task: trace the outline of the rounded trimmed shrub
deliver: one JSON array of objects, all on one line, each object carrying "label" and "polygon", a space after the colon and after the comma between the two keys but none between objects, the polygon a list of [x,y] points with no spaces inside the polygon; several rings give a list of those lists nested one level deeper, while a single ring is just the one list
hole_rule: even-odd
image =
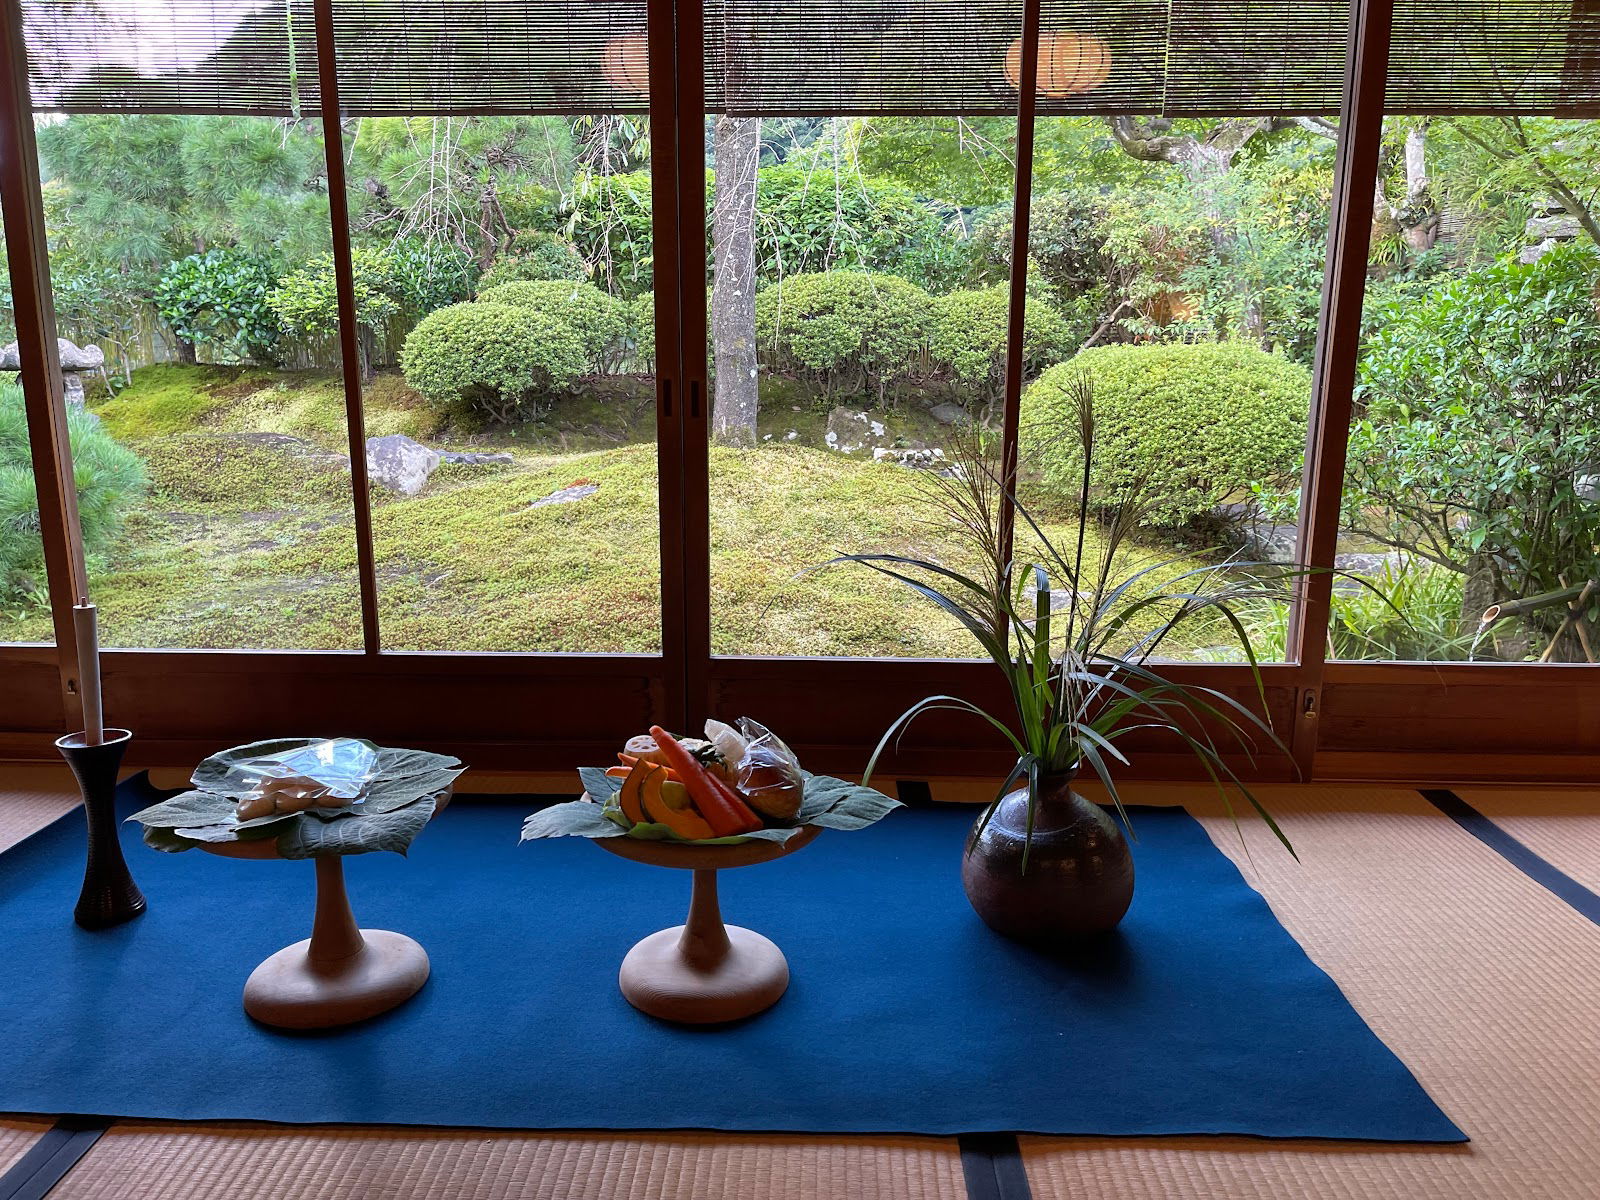
[{"label": "rounded trimmed shrub", "polygon": [[802,273],[759,291],[756,304],[758,350],[772,369],[802,372],[814,377],[829,396],[874,390],[881,396],[891,382],[912,376],[919,370],[931,324],[932,299],[924,289],[897,276],[850,271]]},{"label": "rounded trimmed shrub", "polygon": [[613,368],[629,331],[628,311],[624,303],[588,283],[552,280],[511,282],[481,291],[478,302],[533,310],[566,324],[578,338],[591,369],[602,373]]},{"label": "rounded trimmed shrub", "polygon": [[590,268],[573,243],[553,233],[519,234],[515,253],[499,257],[483,275],[478,286],[487,290],[511,282],[560,280],[587,281],[590,277]]},{"label": "rounded trimmed shrub", "polygon": [[1081,451],[1075,415],[1069,411],[1067,384],[1076,372],[1085,372],[1093,385],[1096,438],[1090,484],[1097,502],[1115,506],[1135,488],[1148,507],[1143,519],[1150,524],[1177,524],[1259,484],[1280,486],[1297,476],[1305,445],[1311,385],[1310,372],[1286,359],[1240,343],[1163,344],[1094,347],[1047,371],[1024,392],[1021,418],[1023,453],[1042,472],[1047,488],[1075,500],[1081,473]]},{"label": "rounded trimmed shrub", "polygon": [[[956,292],[933,298],[933,318],[928,350],[932,366],[949,377],[959,388],[980,390],[986,399],[997,395],[1002,384],[1008,336],[1010,297],[1008,286],[998,285],[989,288]],[[1069,350],[1070,333],[1057,308],[1036,297],[1029,297],[1025,310],[1024,331],[1024,366],[1033,372],[1058,361]]]},{"label": "rounded trimmed shrub", "polygon": [[407,337],[400,360],[408,384],[444,410],[476,411],[506,423],[538,410],[541,402],[568,388],[585,371],[585,348],[568,321],[535,308],[479,301],[442,308],[423,319]]},{"label": "rounded trimmed shrub", "polygon": [[[37,497],[28,440],[22,390],[15,383],[0,383],[0,599],[37,592],[44,587],[44,568]],[[106,550],[120,530],[127,510],[143,493],[148,482],[144,465],[138,456],[111,437],[91,414],[80,408],[69,407],[67,416],[80,521],[85,549],[92,554]]]}]

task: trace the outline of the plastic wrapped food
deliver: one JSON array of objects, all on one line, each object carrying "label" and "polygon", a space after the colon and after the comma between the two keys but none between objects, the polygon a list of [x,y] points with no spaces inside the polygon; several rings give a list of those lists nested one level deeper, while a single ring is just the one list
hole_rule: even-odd
[{"label": "plastic wrapped food", "polygon": [[221,784],[227,793],[238,797],[237,819],[242,821],[277,813],[296,812],[311,808],[341,808],[357,804],[377,772],[377,752],[372,743],[360,739],[338,738],[239,762],[231,767]]},{"label": "plastic wrapped food", "polygon": [[783,741],[759,723],[746,717],[740,717],[739,729],[746,742],[743,755],[734,768],[734,783],[747,802],[765,815],[780,820],[793,820],[798,813],[803,796],[804,776],[796,757]]}]

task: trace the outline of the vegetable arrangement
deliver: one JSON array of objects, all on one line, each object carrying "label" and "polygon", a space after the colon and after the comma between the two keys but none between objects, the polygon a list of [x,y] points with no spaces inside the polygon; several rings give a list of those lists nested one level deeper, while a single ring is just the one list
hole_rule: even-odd
[{"label": "vegetable arrangement", "polygon": [[571,835],[598,838],[617,836],[709,844],[734,844],[757,838],[783,842],[809,824],[845,830],[865,827],[901,805],[876,790],[833,778],[806,774],[782,740],[755,721],[742,717],[736,727],[714,719],[705,723],[706,738],[677,738],[659,725],[629,740],[618,754],[619,766],[579,769],[586,795],[580,800],[545,809],[527,818],[522,840]]}]

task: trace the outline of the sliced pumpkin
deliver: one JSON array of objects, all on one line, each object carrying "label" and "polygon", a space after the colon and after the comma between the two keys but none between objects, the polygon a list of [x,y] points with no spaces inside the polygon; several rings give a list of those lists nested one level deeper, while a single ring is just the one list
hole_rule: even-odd
[{"label": "sliced pumpkin", "polygon": [[644,823],[649,820],[643,805],[643,790],[646,779],[655,771],[661,770],[653,764],[639,762],[631,769],[626,777],[618,794],[618,802],[624,815],[631,824]]},{"label": "sliced pumpkin", "polygon": [[[666,771],[655,764],[641,764],[641,768],[647,765],[653,768],[643,781],[641,795],[644,811],[650,821],[666,825],[678,837],[688,840],[710,839],[716,836],[712,828],[688,803],[688,794],[683,785],[666,779]],[[673,799],[678,799],[678,793],[682,793],[682,807],[676,807],[668,797],[669,788]]]}]

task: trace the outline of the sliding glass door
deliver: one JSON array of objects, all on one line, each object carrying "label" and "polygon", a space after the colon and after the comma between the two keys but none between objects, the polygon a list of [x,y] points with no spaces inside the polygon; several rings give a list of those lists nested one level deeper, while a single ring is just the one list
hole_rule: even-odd
[{"label": "sliding glass door", "polygon": [[[69,606],[86,588],[104,617],[108,705],[162,758],[274,728],[283,714],[451,748],[486,764],[560,766],[650,722],[749,714],[780,729],[821,768],[851,770],[898,712],[933,691],[1005,704],[959,621],[853,556],[895,556],[968,573],[1078,545],[1156,587],[1198,570],[1252,595],[1230,621],[1193,621],[1160,644],[1174,677],[1217,687],[1266,712],[1291,754],[1261,756],[1257,773],[1362,772],[1381,747],[1423,774],[1490,728],[1526,749],[1600,757],[1585,727],[1501,720],[1552,688],[1571,699],[1591,686],[1594,596],[1589,318],[1596,273],[1588,122],[1573,115],[1600,95],[1588,11],[1553,3],[1537,26],[1498,6],[1456,5],[1448,59],[1435,51],[1440,14],[1374,0],[1283,6],[1012,1],[776,6],[757,0],[644,0],[583,4],[434,0],[178,0],[157,10],[50,0],[7,0],[4,212],[19,357],[67,347],[0,386],[13,411],[0,603],[6,747],[36,748],[75,703]],[[938,713],[906,740],[902,763],[982,774],[1002,761],[984,728]],[[1085,377],[1094,387],[1099,438],[1088,473],[1070,449],[1069,386]],[[78,474],[75,505],[52,482],[70,445]],[[1148,493],[1136,512],[1116,495],[1135,482]],[[1086,603],[1055,580],[1050,604]]]}]

